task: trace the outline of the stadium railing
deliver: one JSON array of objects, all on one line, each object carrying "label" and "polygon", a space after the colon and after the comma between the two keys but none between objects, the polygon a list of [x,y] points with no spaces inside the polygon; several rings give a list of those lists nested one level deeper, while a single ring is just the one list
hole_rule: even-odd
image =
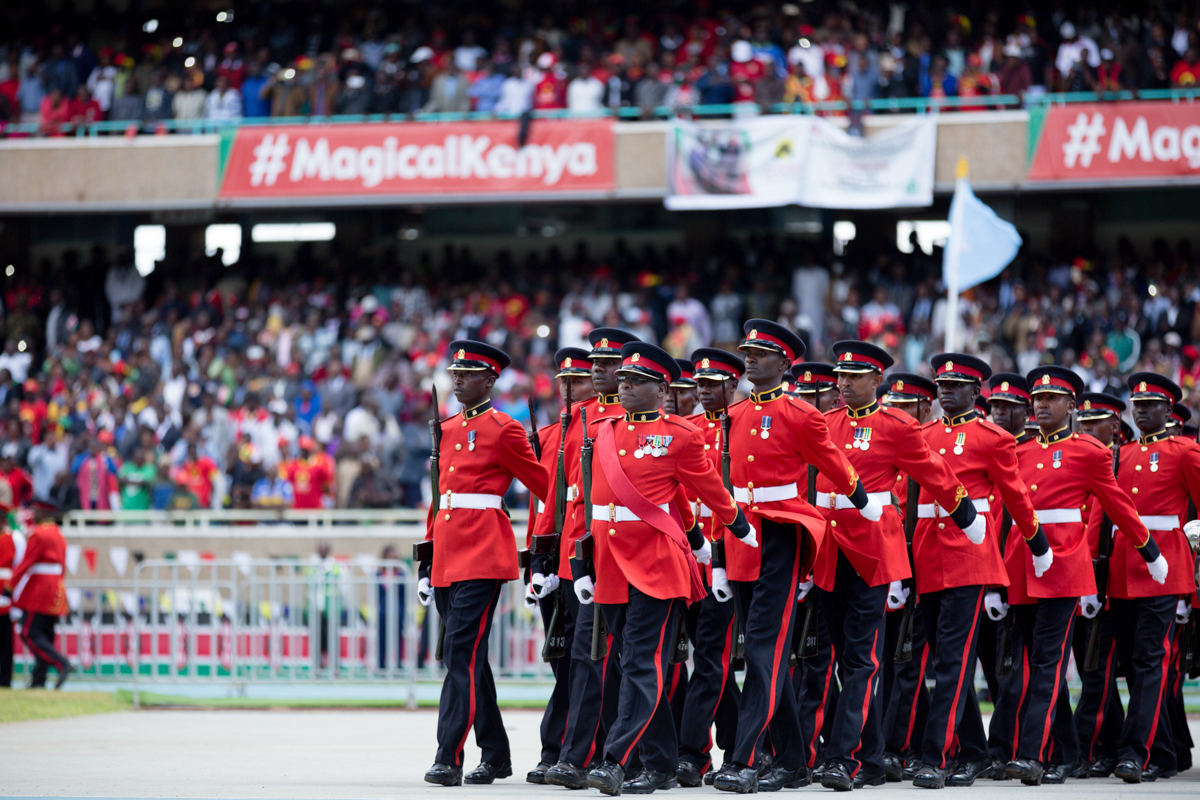
[{"label": "stadium railing", "polygon": [[[884,98],[865,101],[840,101],[809,103],[780,103],[765,107],[752,103],[676,106],[660,106],[653,109],[626,107],[589,112],[574,112],[563,109],[529,111],[530,118],[551,120],[612,118],[627,121],[751,116],[764,113],[779,114],[906,113],[923,114],[962,110],[993,110],[1022,108],[1022,99],[1014,94],[971,97],[921,98]],[[387,122],[430,123],[520,119],[519,115],[499,115],[488,112],[432,113],[384,114],[245,118],[237,120],[165,120],[144,123],[134,120],[103,121],[63,127],[64,135],[80,137],[104,135],[123,135],[185,133],[193,134],[216,133],[246,125],[265,126],[288,125],[331,125]],[[1024,107],[1090,102],[1100,102],[1164,100],[1193,103],[1200,97],[1200,88],[1129,91],[1100,93],[1082,92],[1046,94],[1025,99]],[[41,125],[34,123],[0,124],[0,136],[41,136]]]}]

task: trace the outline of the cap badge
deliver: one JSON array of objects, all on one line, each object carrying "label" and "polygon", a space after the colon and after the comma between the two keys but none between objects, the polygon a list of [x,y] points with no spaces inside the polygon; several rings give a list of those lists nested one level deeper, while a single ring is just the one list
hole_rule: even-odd
[{"label": "cap badge", "polygon": [[811,371],[805,371],[803,378],[804,382],[811,382],[813,379]]},{"label": "cap badge", "polygon": [[563,361],[563,367],[564,369],[572,367],[572,358],[568,357]]},{"label": "cap badge", "polygon": [[1043,385],[1049,385],[1052,377],[1048,374],[1042,376],[1042,381],[1041,381]]},{"label": "cap badge", "polygon": [[460,349],[457,354],[456,357],[458,359],[464,359],[465,357],[465,349]]},{"label": "cap badge", "polygon": [[757,329],[752,329],[749,334],[748,337],[750,339],[756,339],[758,335],[758,333]]},{"label": "cap badge", "polygon": [[1147,384],[1145,381],[1141,381],[1138,387],[1138,392],[1143,392],[1147,390]]},{"label": "cap badge", "polygon": [[947,372],[953,371],[954,367],[954,361],[946,361],[944,367],[944,371]]},{"label": "cap badge", "polygon": [[842,356],[842,360],[851,361],[853,360],[853,353],[847,350]]},{"label": "cap badge", "polygon": [[702,369],[706,369],[710,367],[710,358],[703,358],[700,365]]},{"label": "cap badge", "polygon": [[1086,410],[1090,410],[1092,407],[1092,401],[1088,400],[1084,402],[1083,407]]},{"label": "cap badge", "polygon": [[634,364],[635,363],[639,362],[641,358],[641,354],[636,352],[632,355],[631,360]]},{"label": "cap badge", "polygon": [[1003,381],[1000,387],[1001,392],[1002,391],[1008,391],[1009,389],[1009,382],[1007,381]]},{"label": "cap badge", "polygon": [[895,391],[904,392],[904,382],[901,380],[897,380],[894,387]]}]

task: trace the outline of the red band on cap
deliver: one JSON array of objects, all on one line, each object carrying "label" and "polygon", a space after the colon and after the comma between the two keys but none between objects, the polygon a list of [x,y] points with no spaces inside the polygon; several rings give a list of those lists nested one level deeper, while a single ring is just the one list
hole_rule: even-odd
[{"label": "red band on cap", "polygon": [[679,380],[689,380],[694,379],[694,372],[691,370],[683,369],[681,364],[681,374]]},{"label": "red band on cap", "polygon": [[503,370],[499,363],[486,355],[478,353],[462,348],[455,353],[454,360],[459,361],[477,361],[485,364],[498,374]]},{"label": "red band on cap", "polygon": [[1068,380],[1046,373],[1036,380],[1035,384],[1031,390],[1031,394],[1052,387],[1065,390],[1070,394],[1075,395],[1075,388]]},{"label": "red band on cap", "polygon": [[794,352],[791,347],[782,340],[768,334],[753,329],[740,347],[752,346],[757,343],[761,343],[766,342],[777,346],[782,349],[783,353],[789,360],[794,359]]},{"label": "red band on cap", "polygon": [[806,371],[802,373],[796,380],[796,384],[828,384],[832,385],[836,383],[836,377],[818,373],[814,373]]},{"label": "red band on cap", "polygon": [[882,362],[867,355],[846,351],[841,354],[839,358],[838,364],[864,364],[872,367],[882,372],[885,368]]},{"label": "red band on cap", "polygon": [[949,373],[960,374],[982,381],[984,375],[978,370],[965,365],[956,363],[952,361],[946,361],[938,367],[937,374],[939,376]]},{"label": "red band on cap", "polygon": [[738,371],[734,366],[725,362],[706,358],[694,364],[695,371],[689,376],[685,373],[685,377],[693,377],[698,374],[702,375],[713,372],[720,372],[734,377],[738,376]]},{"label": "red band on cap", "polygon": [[659,374],[669,383],[671,380],[671,374],[666,367],[649,358],[642,357],[640,353],[636,353],[622,361],[622,367],[635,367],[644,369],[648,369]]},{"label": "red band on cap", "polygon": [[566,357],[559,365],[559,371],[567,369],[582,369],[591,370],[591,361],[584,358],[570,357]]},{"label": "red band on cap", "polygon": [[1149,393],[1161,395],[1165,399],[1174,402],[1174,396],[1169,392],[1167,388],[1157,384],[1146,381],[1141,381],[1133,386],[1133,394],[1137,395]]},{"label": "red band on cap", "polygon": [[1121,409],[1112,404],[1100,401],[1086,400],[1081,407],[1082,411],[1102,411],[1114,414],[1121,414]]},{"label": "red band on cap", "polygon": [[991,394],[988,396],[989,400],[994,399],[1003,399],[1004,395],[1014,396],[1028,402],[1031,400],[1030,394],[1022,389],[1012,385],[1005,381],[992,390]]},{"label": "red band on cap", "polygon": [[934,399],[934,395],[925,387],[914,384],[906,383],[902,380],[898,380],[891,386],[889,391],[901,394],[916,395],[931,401]]}]

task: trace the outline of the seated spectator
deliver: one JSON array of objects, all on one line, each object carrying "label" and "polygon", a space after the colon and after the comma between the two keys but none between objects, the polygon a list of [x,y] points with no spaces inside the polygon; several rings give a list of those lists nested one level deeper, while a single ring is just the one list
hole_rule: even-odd
[{"label": "seated spectator", "polygon": [[157,474],[157,469],[149,459],[149,454],[142,446],[134,449],[132,459],[121,466],[118,472],[118,476],[121,487],[121,508],[124,510],[139,511],[151,509],[151,486]]},{"label": "seated spectator", "polygon": [[462,113],[470,110],[469,84],[466,78],[452,61],[445,71],[434,78],[430,91],[430,98],[421,110],[425,113]]},{"label": "seated spectator", "polygon": [[164,85],[164,78],[161,70],[155,70],[150,73],[149,84],[143,99],[143,119],[148,123],[155,123],[172,117],[173,94]]},{"label": "seated spectator", "polygon": [[568,110],[575,112],[596,112],[604,109],[604,103],[605,85],[593,73],[592,65],[588,62],[582,62],[575,66],[574,75],[567,88],[567,98],[566,102]]},{"label": "seated spectator", "polygon": [[938,54],[932,58],[928,71],[922,74],[920,85],[920,96],[935,99],[940,99],[958,95],[958,80],[947,71],[947,60],[944,55]]},{"label": "seated spectator", "polygon": [[532,109],[534,84],[520,78],[520,69],[514,65],[509,65],[507,69],[507,75],[501,87],[500,97],[493,110],[498,115],[518,116]]},{"label": "seated spectator", "polygon": [[62,92],[56,87],[41,100],[39,125],[42,134],[46,136],[62,136],[64,127],[70,124],[72,116],[72,109],[70,101],[63,97]]},{"label": "seated spectator", "polygon": [[190,71],[183,75],[181,89],[174,94],[171,100],[173,118],[179,120],[197,120],[205,118],[206,102],[207,94],[197,83],[194,76]]},{"label": "seated spectator", "polygon": [[230,85],[229,78],[224,75],[219,75],[213,90],[205,100],[205,118],[216,121],[234,121],[240,119],[242,115],[242,100],[241,93]]},{"label": "seated spectator", "polygon": [[372,93],[365,76],[361,65],[355,64],[348,69],[345,76],[344,87],[337,99],[335,109],[336,114],[353,115],[360,115],[369,113],[372,99]]},{"label": "seated spectator", "polygon": [[362,459],[361,468],[350,489],[347,507],[357,509],[385,509],[394,507],[399,499],[399,487],[380,467],[376,460],[368,456]]},{"label": "seated spectator", "polygon": [[125,82],[124,90],[114,101],[109,114],[109,119],[123,121],[141,121],[144,117],[144,98],[140,92],[136,76],[130,76]]},{"label": "seated spectator", "polygon": [[250,497],[252,507],[261,510],[284,510],[294,507],[296,500],[294,488],[291,482],[285,478],[280,477],[278,469],[270,466],[263,477],[253,485]]},{"label": "seated spectator", "polygon": [[117,510],[120,506],[118,471],[117,463],[107,454],[107,448],[113,444],[113,435],[107,431],[101,431],[88,442],[86,451],[77,457],[72,467],[79,493],[79,506],[85,510]]},{"label": "seated spectator", "polygon": [[[254,60],[248,64],[245,78],[239,87],[243,104],[243,116],[249,118],[260,118],[270,116],[270,102],[264,91],[268,78],[260,61]],[[278,65],[272,65],[275,71],[279,70]]]},{"label": "seated spectator", "polygon": [[99,63],[92,70],[86,81],[86,88],[89,95],[98,105],[102,115],[108,113],[116,96],[116,90],[119,71],[113,62],[114,51],[110,46],[100,49],[99,56]]},{"label": "seated spectator", "polygon": [[1188,48],[1172,68],[1170,74],[1171,86],[1175,88],[1194,89],[1200,86],[1200,47],[1192,45]]}]

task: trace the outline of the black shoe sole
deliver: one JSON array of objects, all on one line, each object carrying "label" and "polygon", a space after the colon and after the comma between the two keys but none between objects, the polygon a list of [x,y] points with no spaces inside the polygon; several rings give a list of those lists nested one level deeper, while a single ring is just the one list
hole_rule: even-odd
[{"label": "black shoe sole", "polygon": [[943,789],[946,784],[944,779],[940,780],[935,777],[922,778],[919,774],[913,781],[913,785],[920,788],[929,789]]},{"label": "black shoe sole", "polygon": [[650,794],[657,790],[666,790],[678,788],[678,784],[677,779],[672,778],[655,787],[648,789],[643,789],[636,787],[622,787],[622,793],[637,794]]},{"label": "black shoe sole", "polygon": [[1134,784],[1140,784],[1143,780],[1142,772],[1132,773],[1127,773],[1123,774],[1115,769],[1113,775],[1127,783]]},{"label": "black shoe sole", "polygon": [[547,774],[545,780],[545,784],[559,786],[571,790],[581,790],[589,788],[586,778],[580,783],[569,782],[565,779]]},{"label": "black shoe sole", "polygon": [[460,778],[454,781],[448,781],[443,779],[426,776],[424,780],[428,783],[447,787],[462,786],[462,779]]},{"label": "black shoe sole", "polygon": [[748,794],[757,793],[759,789],[757,783],[751,787],[747,787],[740,784],[732,784],[727,781],[722,781],[718,778],[714,778],[714,788],[720,791],[731,792],[739,794]]},{"label": "black shoe sole", "polygon": [[468,776],[464,776],[463,783],[467,785],[492,785],[494,781],[511,777],[513,773],[510,766],[497,772],[494,776],[487,778],[472,778]]}]

